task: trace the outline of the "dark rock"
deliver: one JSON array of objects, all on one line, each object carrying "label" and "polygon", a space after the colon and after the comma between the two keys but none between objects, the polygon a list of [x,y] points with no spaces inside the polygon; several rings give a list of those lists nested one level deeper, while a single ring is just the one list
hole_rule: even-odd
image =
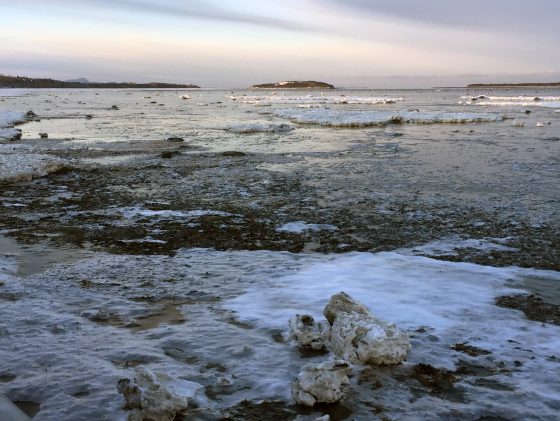
[{"label": "dark rock", "polygon": [[119,107],[116,105],[114,105],[110,108],[113,110],[119,110]]},{"label": "dark rock", "polygon": [[33,118],[37,116],[33,111],[29,110],[26,114],[27,117],[29,118]]},{"label": "dark rock", "polygon": [[241,157],[246,156],[246,154],[242,152],[238,151],[224,151],[226,152],[222,152],[223,157],[224,156],[231,157]]},{"label": "dark rock", "polygon": [[180,152],[176,151],[162,151],[161,153],[161,157],[164,159],[169,159],[174,157],[175,156],[180,155]]},{"label": "dark rock", "polygon": [[87,119],[88,119],[88,120],[93,118],[94,117],[90,114],[88,114],[84,117]]},{"label": "dark rock", "polygon": [[523,312],[528,319],[536,321],[558,325],[560,325],[560,306],[558,305],[547,303],[540,298],[534,295],[513,295],[509,296],[504,296],[496,298],[496,304],[500,307],[515,309]]},{"label": "dark rock", "polygon": [[469,345],[465,343],[458,343],[450,348],[456,351],[465,353],[470,356],[477,357],[475,356],[486,355],[491,354],[491,352],[486,350]]},{"label": "dark rock", "polygon": [[184,139],[179,137],[170,137],[166,139],[169,142],[176,142],[174,143],[184,142]]},{"label": "dark rock", "polygon": [[39,133],[39,137],[42,139],[44,139],[48,138],[48,133]]}]

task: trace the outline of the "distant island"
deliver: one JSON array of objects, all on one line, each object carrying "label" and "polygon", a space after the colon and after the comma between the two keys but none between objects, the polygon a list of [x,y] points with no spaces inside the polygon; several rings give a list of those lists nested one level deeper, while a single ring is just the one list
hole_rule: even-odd
[{"label": "distant island", "polygon": [[184,89],[187,88],[200,88],[199,86],[188,84],[157,83],[159,82],[145,83],[119,82],[100,83],[91,82],[83,78],[66,81],[55,80],[46,78],[32,78],[20,76],[10,76],[0,75],[0,88],[33,88],[37,89],[48,88],[105,88],[113,89],[124,88],[132,89],[153,88],[159,89],[174,88]]},{"label": "distant island", "polygon": [[324,82],[312,81],[282,81],[284,82],[271,83],[259,84],[251,86],[251,89],[332,89],[336,88],[332,85]]},{"label": "distant island", "polygon": [[479,84],[471,84],[467,85],[467,88],[504,88],[527,87],[560,87],[560,82],[546,82],[542,83],[509,83],[497,84],[493,83],[487,84],[477,83]]}]

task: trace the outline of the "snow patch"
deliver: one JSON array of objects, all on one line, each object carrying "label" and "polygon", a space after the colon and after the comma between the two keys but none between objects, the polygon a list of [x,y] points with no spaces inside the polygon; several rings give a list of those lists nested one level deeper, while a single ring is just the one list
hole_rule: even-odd
[{"label": "snow patch", "polygon": [[404,101],[404,98],[374,97],[368,97],[350,96],[342,95],[338,96],[326,95],[318,96],[314,95],[296,96],[274,95],[268,96],[229,96],[231,100],[236,102],[262,106],[276,104],[296,105],[299,106],[307,105],[346,104],[367,104],[371,105],[382,104],[392,104],[400,101]]}]

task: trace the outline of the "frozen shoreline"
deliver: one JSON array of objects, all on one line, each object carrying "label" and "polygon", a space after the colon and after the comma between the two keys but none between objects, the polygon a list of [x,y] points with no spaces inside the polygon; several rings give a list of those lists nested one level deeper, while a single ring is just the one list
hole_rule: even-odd
[{"label": "frozen shoreline", "polygon": [[[1,307],[0,340],[4,374],[11,373],[16,377],[1,388],[12,400],[38,402],[41,406],[37,420],[55,420],[69,413],[76,419],[99,418],[116,419],[123,415],[115,388],[117,379],[131,374],[131,365],[141,364],[168,375],[196,382],[210,390],[222,376],[229,380],[228,392],[217,401],[201,402],[217,412],[245,399],[279,399],[291,403],[290,385],[304,362],[322,359],[302,359],[290,344],[273,340],[275,334],[287,338],[289,317],[306,312],[317,315],[332,293],[342,289],[362,299],[375,313],[402,326],[413,335],[413,351],[399,372],[420,363],[452,371],[465,361],[494,371],[490,378],[504,388],[490,389],[477,385],[478,376],[464,377],[454,386],[471,397],[453,405],[427,394],[410,405],[408,383],[391,382],[392,375],[379,375],[385,386],[375,394],[384,403],[386,415],[401,416],[422,413],[427,417],[443,417],[451,411],[470,417],[492,414],[515,420],[538,414],[534,419],[546,419],[556,412],[552,408],[560,402],[560,397],[547,391],[560,387],[555,371],[557,362],[548,358],[555,353],[560,342],[560,327],[526,320],[520,312],[498,308],[492,302],[497,296],[522,291],[523,279],[536,276],[560,282],[560,273],[513,268],[496,268],[390,253],[358,253],[338,256],[259,252],[220,252],[201,250],[181,250],[176,257],[154,256],[150,257],[112,256],[104,254],[69,265],[60,265],[27,279],[14,277],[14,259],[3,260],[0,292],[13,298]],[[471,357],[449,349],[460,342],[488,351],[487,355]],[[167,319],[167,303],[171,303],[184,320]],[[368,386],[351,383],[355,394],[367,393]],[[49,367],[49,389],[41,387],[45,367]],[[225,371],[206,368],[209,362],[226,367]],[[353,403],[353,410],[358,414],[365,409]],[[149,293],[150,301],[137,300]]]}]

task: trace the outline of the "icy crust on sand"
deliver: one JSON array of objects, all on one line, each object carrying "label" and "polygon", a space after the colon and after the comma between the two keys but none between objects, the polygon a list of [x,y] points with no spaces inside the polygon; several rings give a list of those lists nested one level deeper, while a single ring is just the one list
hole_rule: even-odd
[{"label": "icy crust on sand", "polygon": [[557,108],[560,107],[560,97],[550,96],[537,96],[533,97],[521,96],[489,96],[481,95],[479,96],[464,96],[460,98],[466,101],[463,102],[468,105],[495,106],[512,107],[519,106],[528,107],[532,106]]},{"label": "icy crust on sand", "polygon": [[16,112],[4,111],[0,110],[0,142],[12,141],[21,138],[21,130],[14,127],[14,125],[19,124],[27,122],[26,116],[22,113]]},{"label": "icy crust on sand", "polygon": [[313,95],[297,96],[277,95],[270,95],[266,96],[229,96],[231,100],[236,102],[263,106],[275,104],[300,105],[316,105],[339,104],[392,104],[400,101],[404,101],[404,98],[372,97],[366,97],[339,95],[341,96],[323,95],[319,96]]},{"label": "icy crust on sand", "polygon": [[59,158],[44,154],[33,153],[33,149],[28,147],[13,147],[17,145],[0,145],[0,184],[27,181],[59,171],[69,166],[68,162]]},{"label": "icy crust on sand", "polygon": [[242,134],[267,133],[286,133],[294,130],[295,129],[292,125],[282,123],[276,124],[269,123],[265,124],[259,123],[254,123],[250,124],[240,124],[228,126],[225,130],[230,132]]},{"label": "icy crust on sand", "polygon": [[323,230],[332,231],[338,230],[336,226],[328,224],[310,224],[303,221],[298,221],[294,222],[290,222],[280,226],[275,230],[278,232],[299,233],[303,233],[307,231],[319,231]]},{"label": "icy crust on sand", "polygon": [[272,112],[277,116],[288,119],[295,123],[304,124],[313,124],[332,127],[352,127],[385,126],[391,124],[413,123],[414,124],[441,124],[445,123],[458,124],[486,122],[498,122],[503,120],[503,115],[492,113],[478,113],[444,112],[439,111],[433,112],[399,111],[358,111],[331,109],[310,109],[306,110],[286,109],[280,109]]},{"label": "icy crust on sand", "polygon": [[[70,265],[62,265],[24,280],[5,273],[0,291],[13,294],[0,299],[0,351],[1,371],[13,374],[13,381],[0,384],[0,392],[12,400],[34,401],[42,406],[34,420],[85,419],[117,419],[127,416],[116,388],[119,379],[135,377],[133,366],[143,366],[158,374],[201,384],[208,390],[222,391],[217,400],[197,402],[202,408],[218,409],[231,406],[247,398],[293,400],[291,388],[303,365],[321,363],[325,358],[302,359],[296,349],[277,337],[288,333],[287,320],[296,314],[310,313],[319,321],[330,297],[342,289],[374,311],[377,317],[394,322],[412,335],[413,348],[403,366],[422,363],[453,370],[463,360],[495,369],[491,379],[504,387],[489,388],[477,383],[478,376],[460,378],[455,385],[464,396],[463,402],[449,401],[430,393],[420,394],[400,381],[385,382],[382,388],[373,390],[370,384],[359,384],[359,373],[349,379],[352,401],[356,406],[356,419],[366,419],[371,410],[359,405],[372,399],[383,404],[386,417],[400,419],[421,416],[425,419],[450,418],[474,419],[491,415],[509,419],[555,419],[560,402],[560,379],[557,375],[560,341],[560,327],[529,321],[518,311],[495,307],[494,297],[516,292],[524,279],[536,276],[551,282],[560,282],[560,273],[512,268],[497,268],[442,261],[394,253],[334,255],[298,255],[274,252],[220,252],[209,250],[180,250],[176,256],[119,256],[102,254]],[[487,355],[472,357],[450,349],[456,343],[466,343],[492,352]]]},{"label": "icy crust on sand", "polygon": [[175,218],[188,219],[193,219],[205,216],[224,216],[222,217],[234,216],[233,214],[221,211],[213,210],[199,210],[185,211],[163,210],[152,210],[139,207],[131,207],[127,208],[123,208],[118,211],[127,219],[148,218],[173,219]]}]

